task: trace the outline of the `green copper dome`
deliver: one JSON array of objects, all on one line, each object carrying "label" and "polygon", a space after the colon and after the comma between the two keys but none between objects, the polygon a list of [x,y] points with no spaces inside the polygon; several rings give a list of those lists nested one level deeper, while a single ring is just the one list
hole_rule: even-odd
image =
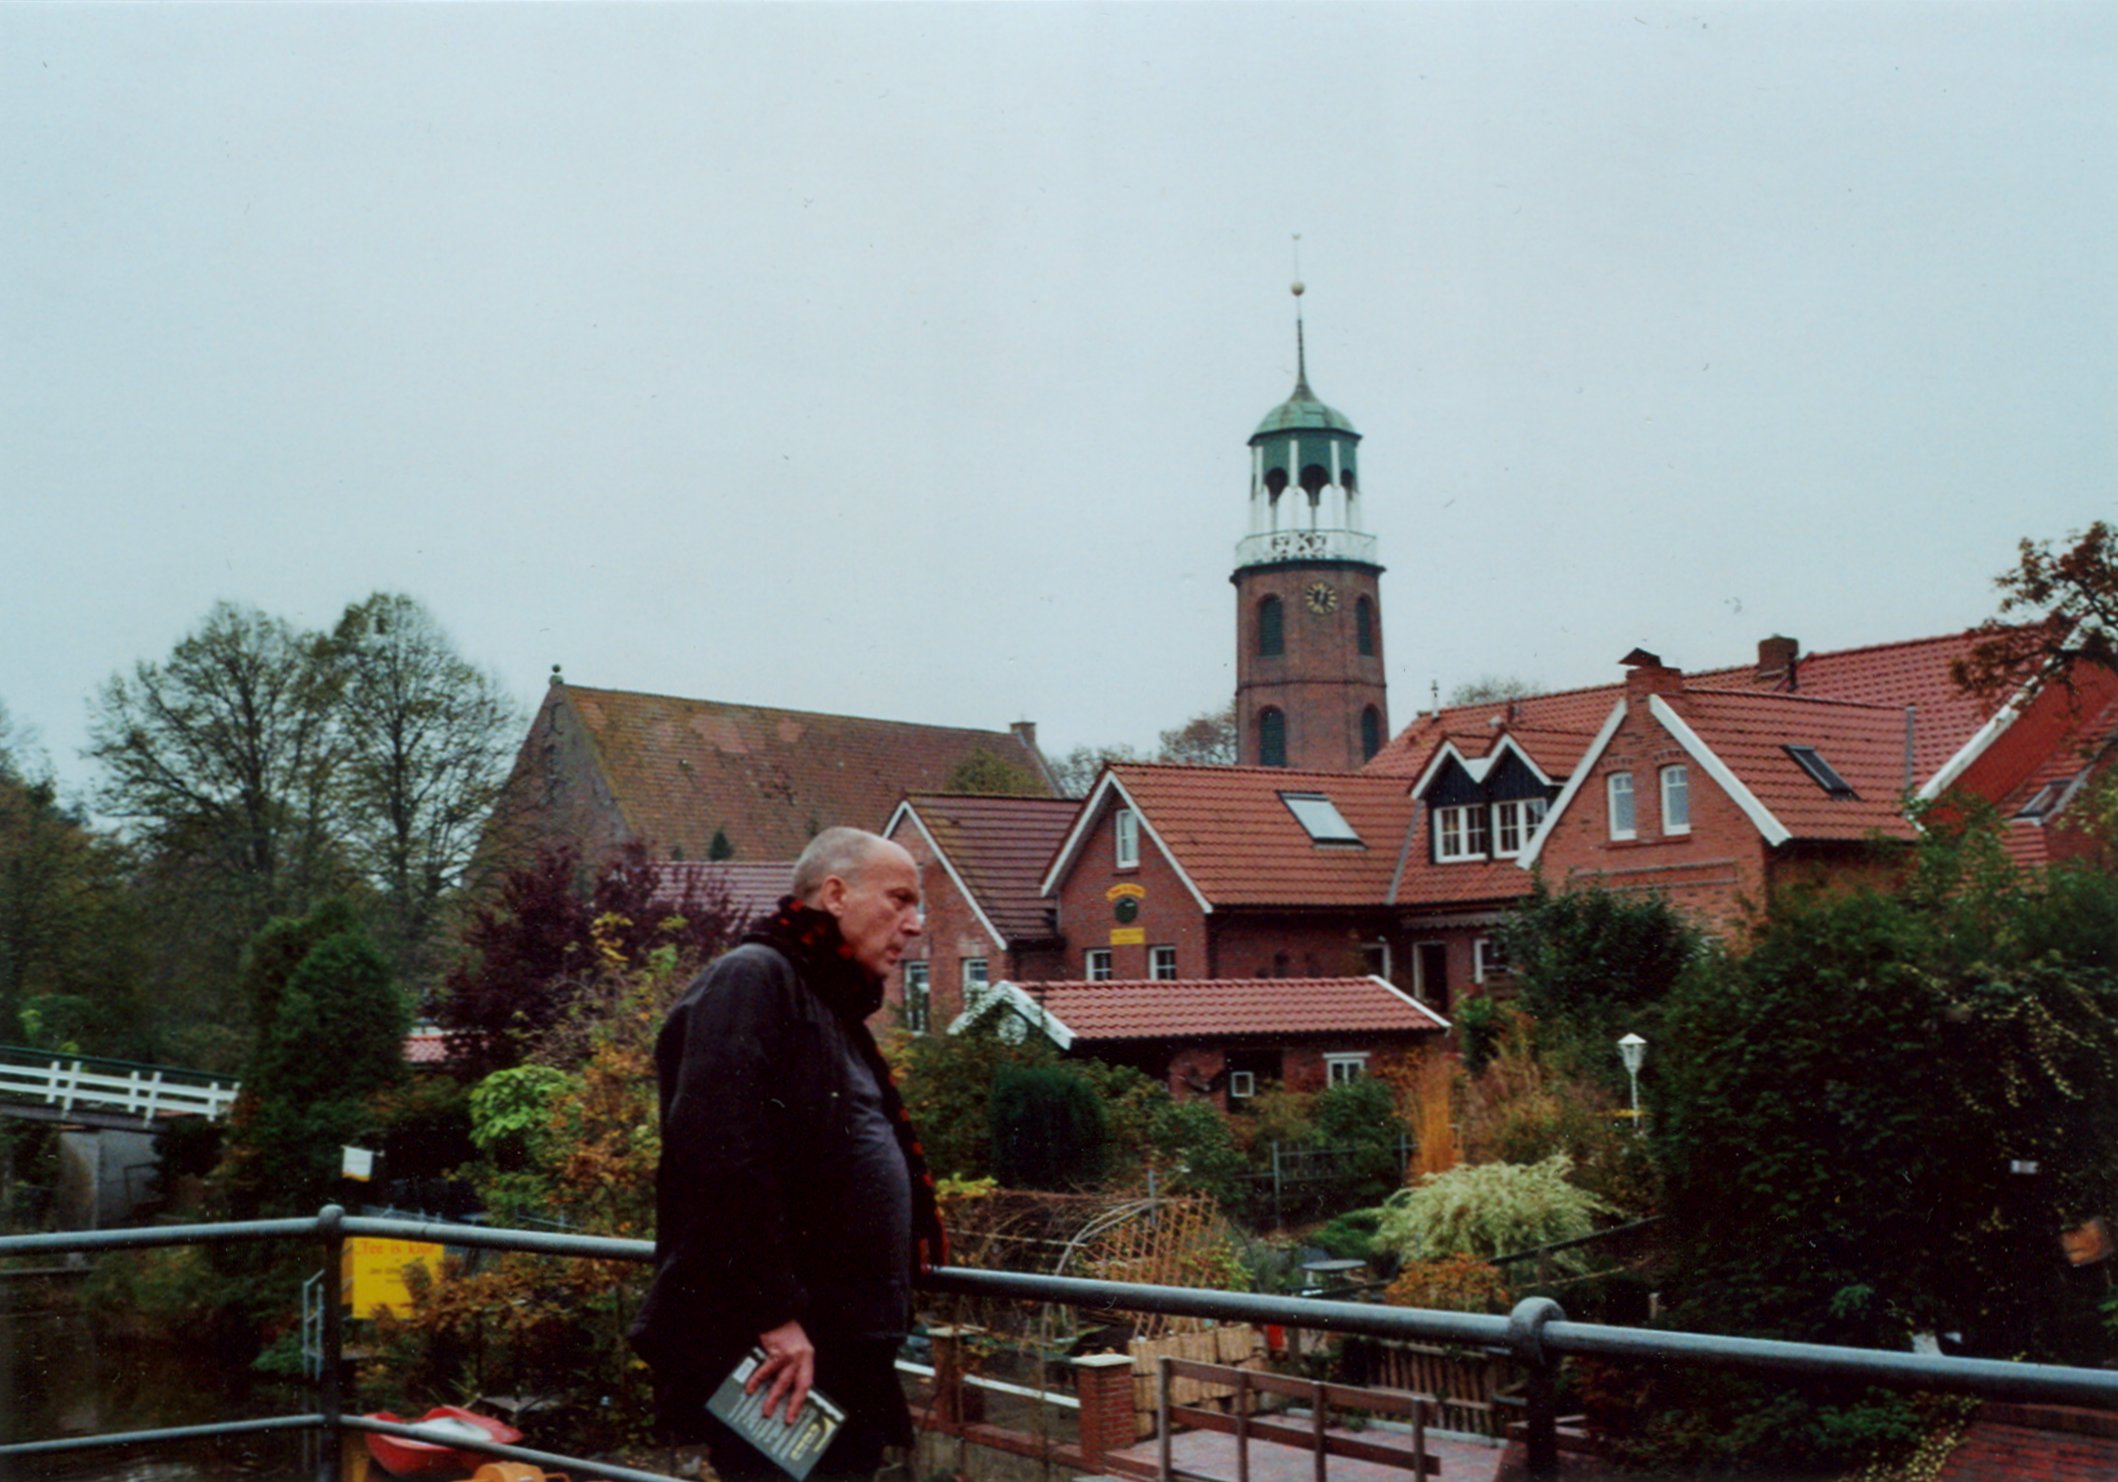
[{"label": "green copper dome", "polygon": [[1328,430],[1358,435],[1350,422],[1343,414],[1323,403],[1302,382],[1288,399],[1268,413],[1256,428],[1253,438],[1290,431],[1309,430]]}]

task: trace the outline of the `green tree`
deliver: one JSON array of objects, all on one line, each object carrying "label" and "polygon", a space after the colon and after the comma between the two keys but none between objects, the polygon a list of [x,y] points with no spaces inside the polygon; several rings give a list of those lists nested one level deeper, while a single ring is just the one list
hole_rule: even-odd
[{"label": "green tree", "polygon": [[138,991],[145,949],[128,852],[115,840],[88,827],[59,804],[51,778],[19,771],[7,757],[0,755],[0,1037],[58,1049],[127,1056],[145,1054],[151,1043],[146,1007]]},{"label": "green tree", "polygon": [[341,1149],[377,1122],[373,1099],[404,1080],[403,1040],[411,1021],[408,1005],[392,980],[387,960],[371,940],[358,931],[342,931],[319,940],[287,973],[270,1026],[261,1038],[244,1079],[243,1106],[235,1120],[226,1190],[238,1216],[314,1211],[336,1188]]},{"label": "green tree", "polygon": [[1553,893],[1540,878],[1525,902],[1509,915],[1499,934],[1517,985],[1517,1006],[1535,1019],[1538,1047],[1566,1069],[1618,1090],[1628,1085],[1615,1042],[1626,1033],[1639,1033],[1652,1043],[1658,1039],[1661,1008],[1680,979],[1708,951],[1703,933],[1662,897],[1589,888]]},{"label": "green tree", "polygon": [[445,901],[462,880],[500,794],[520,731],[518,711],[498,680],[462,658],[434,618],[420,603],[403,595],[379,593],[347,608],[322,653],[331,673],[340,756],[336,793],[350,859],[378,892],[380,935],[402,981],[426,984],[433,974]]},{"label": "green tree", "polygon": [[353,879],[339,842],[334,681],[314,639],[263,612],[222,603],[160,663],[143,663],[107,681],[91,704],[88,755],[99,767],[90,801],[119,822],[138,853],[134,884],[148,932],[147,963],[139,991],[156,1008],[155,1053],[180,1063],[222,1071],[238,1068],[252,1046],[247,1014],[234,988],[240,956],[249,938],[273,916],[304,911],[314,901],[344,889]]},{"label": "green tree", "polygon": [[983,746],[972,749],[948,775],[943,791],[954,793],[1044,797],[1049,795],[1049,789],[1043,780],[1027,768],[1001,758]]}]

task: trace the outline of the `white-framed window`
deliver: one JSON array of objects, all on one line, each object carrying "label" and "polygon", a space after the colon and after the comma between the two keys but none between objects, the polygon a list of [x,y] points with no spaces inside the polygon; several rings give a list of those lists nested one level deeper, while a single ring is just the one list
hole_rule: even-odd
[{"label": "white-framed window", "polygon": [[902,964],[903,980],[903,1018],[906,1029],[913,1034],[926,1034],[929,1029],[930,1001],[929,962],[922,960],[907,960]]},{"label": "white-framed window", "polygon": [[1474,941],[1474,980],[1482,985],[1492,977],[1508,973],[1509,966],[1504,950],[1497,939],[1482,936]]},{"label": "white-framed window", "polygon": [[1139,819],[1131,808],[1122,808],[1117,811],[1114,821],[1115,849],[1115,866],[1120,869],[1137,868],[1139,861]]},{"label": "white-framed window", "polygon": [[1437,861],[1484,859],[1488,853],[1488,807],[1480,804],[1435,809],[1434,814],[1434,831]]},{"label": "white-framed window", "polygon": [[1235,1070],[1230,1072],[1227,1093],[1230,1101],[1251,1099],[1256,1093],[1256,1076],[1253,1070]]},{"label": "white-framed window", "polygon": [[1177,964],[1177,948],[1173,945],[1156,945],[1149,948],[1149,978],[1153,980],[1174,980],[1178,977]]},{"label": "white-framed window", "polygon": [[1636,837],[1633,780],[1631,772],[1613,772],[1606,779],[1608,809],[1609,835],[1612,839],[1629,840]]},{"label": "white-framed window", "polygon": [[985,957],[963,959],[960,966],[961,983],[967,1007],[974,990],[983,989],[988,983],[988,961]]},{"label": "white-framed window", "polygon": [[1690,833],[1688,794],[1688,768],[1681,763],[1662,767],[1659,772],[1662,831],[1668,835],[1681,835]]},{"label": "white-framed window", "polygon": [[1107,981],[1113,977],[1113,954],[1110,948],[1087,949],[1084,955],[1084,976],[1087,981]]},{"label": "white-framed window", "polygon": [[1510,858],[1520,856],[1547,809],[1547,802],[1543,797],[1499,802],[1492,806],[1493,832],[1493,853],[1495,857]]},{"label": "white-framed window", "polygon": [[1335,1086],[1349,1084],[1361,1078],[1365,1073],[1369,1057],[1366,1052],[1326,1054],[1324,1058],[1328,1085]]}]

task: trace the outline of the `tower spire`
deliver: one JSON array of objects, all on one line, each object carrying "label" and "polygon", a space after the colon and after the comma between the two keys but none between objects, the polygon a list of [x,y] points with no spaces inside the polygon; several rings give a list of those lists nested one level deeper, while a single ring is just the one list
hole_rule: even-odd
[{"label": "tower spire", "polygon": [[1301,298],[1305,291],[1305,286],[1301,278],[1299,264],[1299,249],[1300,233],[1294,233],[1293,239],[1294,278],[1291,287],[1296,309],[1298,366],[1296,397],[1313,397],[1306,380],[1306,353]]}]

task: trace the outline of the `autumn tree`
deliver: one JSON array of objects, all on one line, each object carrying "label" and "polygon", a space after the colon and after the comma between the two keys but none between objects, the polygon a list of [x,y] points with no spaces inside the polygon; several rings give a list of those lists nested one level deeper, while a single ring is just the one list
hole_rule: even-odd
[{"label": "autumn tree", "polygon": [[528,1047],[552,1032],[593,983],[606,957],[615,954],[630,962],[645,962],[661,947],[702,962],[732,944],[743,925],[725,892],[691,883],[677,896],[662,895],[659,872],[642,844],[633,843],[590,868],[569,844],[546,848],[502,879],[494,900],[480,908],[463,935],[473,956],[449,973],[436,1016],[451,1033],[455,1069],[469,1079],[519,1063]]},{"label": "autumn tree", "polygon": [[2118,673],[2118,527],[2100,520],[2069,536],[2064,546],[2022,540],[2015,566],[1994,578],[2002,596],[1997,614],[1979,626],[1975,645],[1951,667],[1957,683],[1996,707],[2023,688],[2050,683],[2068,684],[2077,664],[2088,664]]},{"label": "autumn tree", "polygon": [[322,653],[332,672],[340,757],[336,791],[350,861],[378,891],[380,936],[402,979],[419,982],[432,960],[444,903],[471,863],[481,829],[499,797],[520,727],[517,710],[497,679],[463,659],[430,613],[409,596],[379,593],[347,608]]}]

